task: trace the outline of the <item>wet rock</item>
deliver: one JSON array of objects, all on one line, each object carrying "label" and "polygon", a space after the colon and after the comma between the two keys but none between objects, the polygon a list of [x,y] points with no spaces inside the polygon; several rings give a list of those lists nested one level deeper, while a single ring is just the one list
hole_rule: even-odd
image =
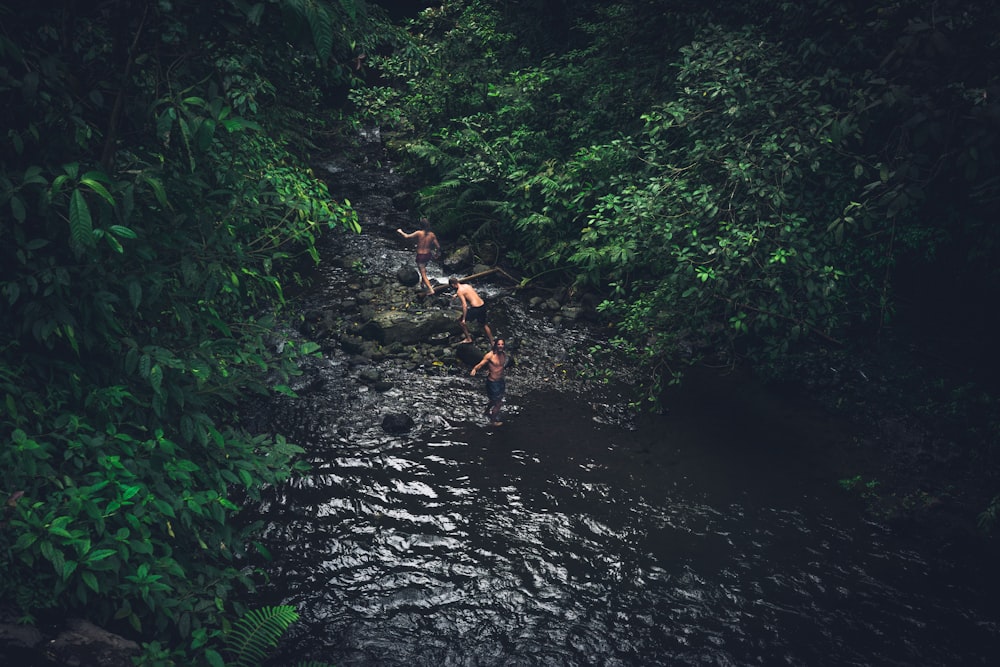
[{"label": "wet rock", "polygon": [[382,380],[381,376],[377,370],[370,368],[366,368],[361,371],[358,377],[359,381],[365,384],[373,385]]},{"label": "wet rock", "polygon": [[371,363],[369,358],[359,354],[355,354],[350,356],[347,360],[348,365],[352,368],[357,368],[369,365]]},{"label": "wet rock", "polygon": [[401,211],[407,211],[412,209],[415,203],[415,197],[413,193],[409,192],[398,192],[391,197],[393,207]]},{"label": "wet rock", "polygon": [[302,323],[300,327],[300,333],[314,339],[321,339],[328,335],[335,327],[335,315],[330,311],[310,310],[304,314]]},{"label": "wet rock", "polygon": [[581,319],[583,317],[584,311],[583,307],[567,305],[561,307],[560,314],[563,318],[573,320]]},{"label": "wet rock", "polygon": [[391,434],[398,434],[405,433],[414,427],[414,420],[408,415],[400,413],[387,413],[383,418],[381,426],[384,431]]},{"label": "wet rock", "polygon": [[310,371],[295,377],[290,381],[289,386],[297,395],[302,396],[317,391],[326,385],[326,380],[315,370]]},{"label": "wet rock", "polygon": [[132,658],[139,655],[141,651],[140,646],[135,642],[109,632],[87,621],[79,619],[70,619],[67,623],[66,629],[47,645],[45,652],[55,660],[57,664],[71,666],[130,667],[133,663]]},{"label": "wet rock", "polygon": [[416,269],[411,266],[405,266],[399,268],[396,272],[396,278],[399,283],[405,286],[411,287],[417,285],[420,279],[420,277]]},{"label": "wet rock", "polygon": [[348,334],[344,334],[340,339],[341,348],[347,353],[352,355],[361,354],[363,347],[365,341],[359,336]]},{"label": "wet rock", "polygon": [[17,616],[12,610],[0,609],[0,658],[4,658],[7,651],[26,649],[34,649],[40,645],[44,639],[42,632],[36,627],[18,623]]},{"label": "wet rock", "polygon": [[442,264],[446,271],[453,272],[462,272],[467,270],[473,266],[475,258],[472,248],[468,245],[464,245],[452,251],[443,259]]},{"label": "wet rock", "polygon": [[393,343],[412,344],[429,340],[436,334],[444,332],[458,333],[460,329],[455,319],[449,314],[436,311],[427,311],[412,313],[394,310],[375,313],[359,332],[362,337],[388,345]]},{"label": "wet rock", "polygon": [[457,346],[455,350],[456,356],[460,361],[472,367],[482,359],[486,352],[478,347],[473,343],[465,343]]}]

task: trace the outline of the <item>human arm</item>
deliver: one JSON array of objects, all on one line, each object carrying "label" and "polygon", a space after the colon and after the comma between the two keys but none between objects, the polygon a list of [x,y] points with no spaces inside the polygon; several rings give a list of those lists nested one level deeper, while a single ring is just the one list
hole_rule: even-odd
[{"label": "human arm", "polygon": [[408,233],[404,232],[401,228],[396,228],[396,232],[405,238],[410,239],[408,238],[412,238],[418,233],[416,232]]},{"label": "human arm", "polygon": [[483,366],[488,363],[492,355],[492,352],[488,352],[479,363],[474,366],[471,370],[470,375],[475,376],[478,370]]}]

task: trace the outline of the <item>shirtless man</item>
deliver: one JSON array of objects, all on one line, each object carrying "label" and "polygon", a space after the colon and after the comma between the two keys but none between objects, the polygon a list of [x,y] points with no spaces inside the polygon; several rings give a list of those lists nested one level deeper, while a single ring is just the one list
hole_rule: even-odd
[{"label": "shirtless man", "polygon": [[434,288],[429,279],[426,272],[426,265],[440,249],[440,245],[434,232],[429,229],[429,220],[424,216],[420,220],[420,228],[414,232],[408,233],[397,227],[397,233],[407,239],[417,238],[416,251],[416,262],[422,283],[427,286],[429,296],[434,295]]},{"label": "shirtless man", "polygon": [[452,277],[449,280],[449,285],[456,290],[456,296],[461,302],[462,312],[458,319],[465,336],[463,343],[472,343],[473,339],[467,323],[471,321],[479,321],[483,328],[490,346],[494,345],[493,337],[491,329],[487,322],[487,309],[486,304],[471,285],[459,282],[458,278]]},{"label": "shirtless man", "polygon": [[478,370],[485,366],[487,367],[487,375],[485,384],[488,402],[484,412],[489,418],[491,423],[496,426],[502,425],[499,416],[506,389],[505,377],[506,369],[510,366],[512,361],[505,352],[505,341],[501,338],[497,338],[494,342],[492,348],[477,365],[472,368],[470,375],[475,376]]}]

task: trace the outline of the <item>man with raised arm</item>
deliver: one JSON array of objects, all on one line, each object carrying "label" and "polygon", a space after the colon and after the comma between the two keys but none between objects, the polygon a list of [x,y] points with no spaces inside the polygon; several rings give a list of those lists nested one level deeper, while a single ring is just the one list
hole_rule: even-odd
[{"label": "man with raised arm", "polygon": [[407,239],[416,239],[416,262],[422,283],[428,287],[428,296],[433,296],[434,288],[427,275],[426,266],[436,253],[440,253],[440,245],[435,233],[430,229],[429,220],[424,216],[420,220],[420,226],[416,231],[408,233],[397,227],[397,233]]}]

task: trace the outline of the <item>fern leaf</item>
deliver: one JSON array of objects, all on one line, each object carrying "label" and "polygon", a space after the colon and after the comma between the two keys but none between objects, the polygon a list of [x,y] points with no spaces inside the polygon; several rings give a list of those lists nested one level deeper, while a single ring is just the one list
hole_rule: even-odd
[{"label": "fern leaf", "polygon": [[69,210],[70,236],[71,243],[78,252],[93,244],[93,228],[91,215],[87,204],[81,192],[77,190],[71,195]]},{"label": "fern leaf", "polygon": [[290,625],[300,619],[294,607],[289,605],[279,605],[249,611],[238,619],[226,638],[227,651],[233,656],[232,667],[258,667],[268,656],[272,648],[276,648],[281,637]]},{"label": "fern leaf", "polygon": [[331,14],[326,5],[316,2],[309,4],[309,10],[306,17],[312,34],[314,46],[321,62],[325,62],[332,53],[333,45],[333,22]]}]

